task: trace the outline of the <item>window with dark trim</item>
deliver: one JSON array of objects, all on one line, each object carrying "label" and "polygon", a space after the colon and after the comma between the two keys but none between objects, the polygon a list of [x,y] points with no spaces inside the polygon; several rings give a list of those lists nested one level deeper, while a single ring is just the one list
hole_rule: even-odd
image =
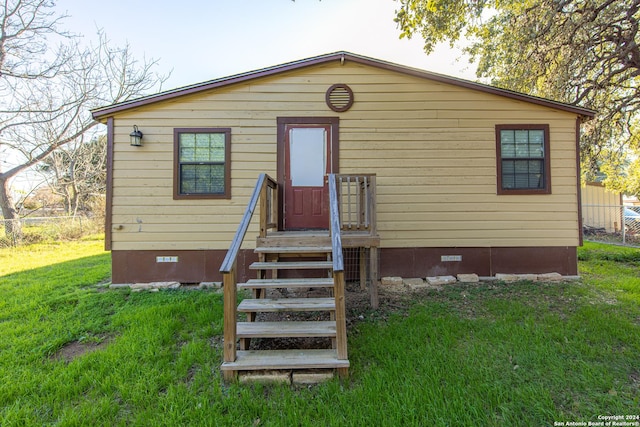
[{"label": "window with dark trim", "polygon": [[551,194],[549,131],[549,125],[496,125],[497,178],[497,194]]},{"label": "window with dark trim", "polygon": [[174,133],[174,199],[193,198],[230,198],[230,160],[231,128],[175,128]]}]

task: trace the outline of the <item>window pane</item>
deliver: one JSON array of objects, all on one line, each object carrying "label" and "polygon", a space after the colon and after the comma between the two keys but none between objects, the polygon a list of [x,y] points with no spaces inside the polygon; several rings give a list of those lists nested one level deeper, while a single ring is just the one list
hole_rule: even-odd
[{"label": "window pane", "polygon": [[532,173],[542,173],[543,171],[543,161],[539,160],[533,160],[528,162],[529,164],[529,172]]},{"label": "window pane", "polygon": [[504,174],[502,178],[502,188],[505,189],[513,189],[515,186],[515,175],[511,174]]},{"label": "window pane", "polygon": [[530,180],[529,185],[530,183],[530,188],[543,188],[544,186],[543,175],[541,174],[530,174]]},{"label": "window pane", "polygon": [[531,144],[535,144],[542,145],[544,142],[544,131],[542,130],[529,130],[529,141]]},{"label": "window pane", "polygon": [[511,130],[501,130],[501,142],[505,144],[515,144],[515,131]]},{"label": "window pane", "polygon": [[522,189],[543,189],[545,180],[544,158],[545,154],[545,131],[541,129],[517,129],[513,130],[500,130],[500,138],[502,163],[501,172],[502,188],[515,190]]},{"label": "window pane", "polygon": [[501,153],[503,158],[544,158],[544,130],[501,130],[500,136],[501,138]]},{"label": "window pane", "polygon": [[196,145],[196,147],[199,148],[208,149],[209,147],[210,134],[204,133],[199,133],[195,135]]},{"label": "window pane", "polygon": [[502,147],[502,157],[507,158],[512,158],[516,157],[516,148],[515,144],[503,144]]},{"label": "window pane", "polygon": [[515,164],[515,173],[520,174],[527,174],[529,171],[528,166],[528,162],[519,160],[514,162]]},{"label": "window pane", "polygon": [[191,133],[184,133],[180,134],[180,142],[181,146],[188,147],[195,147],[195,134]]},{"label": "window pane", "polygon": [[224,165],[215,165],[207,164],[205,165],[182,165],[180,178],[181,180],[180,192],[183,194],[223,194],[225,187],[225,169]]},{"label": "window pane", "polygon": [[[196,133],[180,133],[178,143],[180,168],[179,177],[180,194],[225,194],[225,158],[226,134],[221,132],[207,133],[198,132]],[[197,163],[195,164],[184,164],[186,163]]]},{"label": "window pane", "polygon": [[198,133],[196,136],[196,146],[195,155],[193,161],[206,162],[210,161],[210,134]]},{"label": "window pane", "polygon": [[195,157],[195,153],[196,141],[195,134],[189,133],[184,133],[179,135],[180,160],[182,162],[186,162],[193,161]]},{"label": "window pane", "polygon": [[180,162],[225,162],[225,133],[181,133],[179,138],[180,150]]},{"label": "window pane", "polygon": [[515,130],[516,148],[516,157],[524,158],[529,157],[529,146],[528,131],[524,130]]},{"label": "window pane", "polygon": [[520,189],[526,189],[530,188],[529,185],[529,175],[527,174],[516,174],[515,177],[515,188]]},{"label": "window pane", "polygon": [[503,161],[502,162],[502,170],[503,174],[511,174],[515,173],[515,161],[507,160]]},{"label": "window pane", "polygon": [[216,162],[225,162],[225,134],[221,133],[211,134],[211,139],[210,143],[211,151],[211,156],[210,160]]},{"label": "window pane", "polygon": [[529,131],[527,130],[516,130],[515,133],[515,138],[516,144],[528,144],[529,140]]},{"label": "window pane", "polygon": [[324,186],[324,179],[326,164],[326,138],[324,128],[293,128],[290,132],[290,170],[292,186],[311,186],[320,187]]},{"label": "window pane", "polygon": [[504,160],[502,163],[502,189],[538,189],[544,187],[543,172],[543,160]]},{"label": "window pane", "polygon": [[544,158],[544,130],[529,130],[529,157],[538,158]]},{"label": "window pane", "polygon": [[542,144],[530,144],[529,149],[529,157],[534,158],[543,158],[544,156],[544,148]]},{"label": "window pane", "polygon": [[510,158],[515,157],[515,145],[514,130],[501,130],[501,152],[503,158]]},{"label": "window pane", "polygon": [[195,168],[189,165],[189,166],[186,165],[181,167],[181,171],[180,182],[181,184],[180,193],[191,193],[195,192]]},{"label": "window pane", "polygon": [[180,146],[180,161],[182,162],[186,162],[193,161],[193,160],[195,156],[195,148],[191,147]]}]

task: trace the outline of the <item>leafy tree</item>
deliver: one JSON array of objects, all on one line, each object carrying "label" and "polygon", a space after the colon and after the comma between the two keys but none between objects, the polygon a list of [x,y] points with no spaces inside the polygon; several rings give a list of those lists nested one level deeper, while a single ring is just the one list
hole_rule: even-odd
[{"label": "leafy tree", "polygon": [[610,173],[619,173],[625,151],[639,147],[639,135],[632,130],[640,115],[640,39],[638,20],[640,16],[640,0],[399,0],[400,6],[395,19],[403,37],[411,37],[418,33],[425,39],[425,52],[431,52],[437,42],[448,41],[453,45],[463,36],[472,40],[466,51],[474,61],[478,61],[478,77],[491,78],[491,84],[535,95],[581,105],[598,111],[597,118],[583,125],[581,146],[583,169],[588,175],[594,175],[600,164],[605,164]]},{"label": "leafy tree", "polygon": [[84,47],[79,39],[60,28],[65,17],[54,12],[55,2],[50,0],[0,0],[0,155],[4,157],[0,171],[0,207],[5,220],[5,231],[17,241],[21,240],[21,229],[18,215],[10,190],[11,179],[44,160],[61,147],[79,139],[98,124],[92,120],[89,110],[94,107],[135,98],[160,87],[165,78],[153,72],[157,61],[136,60],[128,45],[122,48],[112,47],[105,34],[99,31],[97,41]]}]

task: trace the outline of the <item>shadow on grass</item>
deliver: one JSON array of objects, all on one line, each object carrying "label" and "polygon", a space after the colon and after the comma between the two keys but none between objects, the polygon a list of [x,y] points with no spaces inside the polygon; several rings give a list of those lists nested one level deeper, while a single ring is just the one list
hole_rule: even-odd
[{"label": "shadow on grass", "polygon": [[14,286],[54,286],[58,285],[67,286],[83,286],[96,284],[104,280],[109,277],[111,268],[110,253],[105,253],[52,264],[36,268],[21,271],[0,276],[0,293]]}]

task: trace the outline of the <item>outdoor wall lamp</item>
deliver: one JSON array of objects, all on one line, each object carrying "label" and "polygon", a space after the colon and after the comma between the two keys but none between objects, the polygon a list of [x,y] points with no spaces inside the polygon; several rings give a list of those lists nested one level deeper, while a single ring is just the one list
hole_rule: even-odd
[{"label": "outdoor wall lamp", "polygon": [[143,133],[138,129],[137,125],[133,125],[134,130],[130,135],[130,145],[133,146],[142,146],[142,144],[141,140],[143,136]]}]

